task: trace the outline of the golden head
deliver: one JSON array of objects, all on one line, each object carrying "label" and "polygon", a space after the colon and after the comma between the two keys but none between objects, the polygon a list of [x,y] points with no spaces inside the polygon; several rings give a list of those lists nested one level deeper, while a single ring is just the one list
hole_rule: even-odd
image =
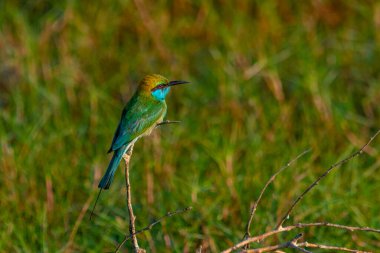
[{"label": "golden head", "polygon": [[167,85],[169,83],[168,79],[160,75],[156,74],[149,74],[151,75],[146,75],[140,82],[138,89],[141,91],[151,92],[154,88]]},{"label": "golden head", "polygon": [[152,74],[144,77],[140,83],[138,88],[138,92],[145,94],[151,94],[155,99],[160,100],[165,100],[166,95],[167,95],[170,90],[171,86],[175,86],[176,85],[190,83],[186,81],[168,81],[168,79],[160,75],[156,74]]}]

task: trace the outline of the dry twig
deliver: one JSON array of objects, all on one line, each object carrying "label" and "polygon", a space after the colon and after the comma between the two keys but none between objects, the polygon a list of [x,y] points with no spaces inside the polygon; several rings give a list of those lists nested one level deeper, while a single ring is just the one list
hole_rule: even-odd
[{"label": "dry twig", "polygon": [[363,151],[377,136],[380,132],[380,130],[378,130],[370,139],[370,140],[357,151],[352,154],[346,158],[334,164],[328,169],[316,180],[300,195],[297,198],[290,207],[285,214],[278,224],[277,223],[276,229],[279,229],[287,218],[290,215],[294,208],[307,193],[312,189],[324,178],[334,169],[346,163],[355,157],[363,153]]},{"label": "dry twig", "polygon": [[[347,252],[360,253],[372,253],[367,251],[363,251],[341,247],[326,245],[311,243],[305,242],[301,242],[303,243],[295,243],[295,247],[296,246],[300,248],[306,247],[304,248],[314,248],[330,250]],[[289,248],[288,245],[289,241],[287,243],[259,248],[248,250],[242,251],[245,253],[257,253],[272,252],[281,249],[285,248]]]},{"label": "dry twig", "polygon": [[343,247],[332,246],[319,244],[304,242],[299,244],[298,245],[298,246],[303,247],[310,248],[314,248],[325,249],[339,251],[351,252],[360,253],[370,253],[372,252],[364,251],[363,251],[352,249],[347,248]]},{"label": "dry twig", "polygon": [[[273,235],[287,231],[290,231],[297,228],[314,227],[324,226],[325,227],[332,227],[346,230],[351,231],[364,231],[369,232],[380,233],[380,229],[375,229],[367,227],[356,227],[330,223],[323,222],[311,223],[300,223],[293,225],[284,227],[282,226],[284,222],[296,206],[304,196],[335,168],[341,165],[346,163],[355,157],[361,154],[368,145],[380,134],[380,129],[370,138],[370,140],[357,151],[352,154],[346,158],[334,164],[328,169],[315,181],[295,200],[286,213],[277,225],[274,230],[270,231],[254,237],[250,237],[245,239],[239,243],[223,251],[223,253],[228,253],[254,242],[257,242],[262,240]],[[295,249],[305,252],[309,252],[306,250],[299,247],[309,247],[330,249],[333,249],[351,252],[364,252],[361,251],[339,247],[329,246],[318,244],[308,244],[305,243],[296,245]],[[248,250],[247,252],[266,252],[273,251],[283,248],[287,243],[283,244],[265,247],[266,248]],[[265,190],[270,182],[274,180],[275,176],[283,170],[283,167],[274,175],[271,178],[265,186],[260,195],[258,201],[260,201],[262,195]],[[246,234],[249,234],[249,227],[257,205],[257,203],[251,211],[250,219],[247,225]],[[262,251],[264,249],[267,251]]]},{"label": "dry twig", "polygon": [[176,124],[182,122],[180,121],[176,121],[166,120],[164,121],[163,121],[157,124],[156,127],[158,127],[162,125],[172,124]]},{"label": "dry twig", "polygon": [[161,222],[162,222],[163,219],[179,214],[186,212],[192,209],[192,207],[186,207],[186,208],[175,210],[177,211],[169,212],[165,215],[159,218],[144,228],[137,231],[133,234],[129,234],[125,236],[124,240],[119,244],[115,251],[115,253],[119,251],[119,250],[123,245],[123,244],[134,236],[143,232],[150,230],[156,225]]},{"label": "dry twig", "polygon": [[287,242],[281,244],[259,248],[248,250],[242,251],[245,253],[260,253],[278,251],[276,250],[287,248],[293,248],[306,253],[311,253],[311,252],[306,250],[299,246],[299,245],[301,245],[296,242],[303,237],[303,234],[301,233],[299,234],[298,234],[291,240]]},{"label": "dry twig", "polygon": [[243,240],[246,239],[251,236],[249,230],[250,232],[250,227],[258,205],[259,204],[264,193],[271,182],[273,182],[277,175],[290,166],[300,158],[311,150],[312,149],[309,149],[304,151],[295,158],[290,161],[284,166],[281,168],[274,174],[271,177],[267,182],[264,187],[260,193],[258,198],[256,202],[254,204],[251,209],[249,220],[246,226],[246,231]]},{"label": "dry twig", "polygon": [[297,229],[309,227],[332,227],[341,229],[353,232],[354,231],[363,231],[376,233],[380,234],[380,229],[375,229],[367,227],[361,227],[347,226],[343,225],[324,222],[319,222],[315,223],[300,223],[293,225],[284,227],[264,233],[260,235],[248,238],[249,239],[244,240],[237,244],[223,251],[222,253],[228,253],[238,249],[248,244],[261,241],[273,235],[285,232],[291,231],[295,229]]},{"label": "dry twig", "polygon": [[131,190],[129,176],[129,165],[130,159],[132,155],[133,149],[133,144],[129,149],[123,156],[125,163],[125,176],[126,184],[127,198],[127,202],[129,217],[129,231],[132,236],[133,248],[134,252],[144,252],[144,250],[140,249],[138,243],[137,238],[135,234],[135,221],[136,217],[134,216],[132,204]]}]

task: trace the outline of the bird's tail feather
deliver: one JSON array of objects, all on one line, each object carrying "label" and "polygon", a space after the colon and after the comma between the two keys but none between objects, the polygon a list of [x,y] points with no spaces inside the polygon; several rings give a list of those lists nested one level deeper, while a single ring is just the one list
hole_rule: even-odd
[{"label": "bird's tail feather", "polygon": [[127,149],[128,147],[128,145],[124,145],[126,146],[123,146],[114,152],[113,156],[109,164],[106,172],[100,182],[98,186],[98,188],[104,189],[108,189],[113,180],[114,175],[122,158],[122,157]]},{"label": "bird's tail feather", "polygon": [[121,160],[125,152],[129,147],[129,145],[125,145],[120,148],[114,152],[113,156],[109,164],[106,172],[98,185],[98,188],[100,188],[99,192],[97,196],[96,200],[90,215],[90,221],[92,217],[99,198],[101,193],[103,189],[107,189],[109,188],[114,176],[115,172],[116,171]]}]

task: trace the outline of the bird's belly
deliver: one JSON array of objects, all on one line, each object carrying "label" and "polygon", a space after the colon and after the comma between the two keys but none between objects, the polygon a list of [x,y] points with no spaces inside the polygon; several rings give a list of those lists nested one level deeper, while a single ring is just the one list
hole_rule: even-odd
[{"label": "bird's belly", "polygon": [[157,124],[161,123],[163,121],[164,115],[161,117],[160,118],[155,124],[154,124],[143,133],[143,137],[144,136],[150,135],[155,128],[156,128]]}]

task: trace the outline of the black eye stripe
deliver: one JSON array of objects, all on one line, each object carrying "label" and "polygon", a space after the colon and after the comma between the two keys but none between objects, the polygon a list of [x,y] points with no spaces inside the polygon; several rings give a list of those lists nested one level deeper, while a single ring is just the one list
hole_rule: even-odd
[{"label": "black eye stripe", "polygon": [[165,87],[166,86],[168,85],[166,84],[160,84],[158,85],[151,90],[152,91],[154,91]]}]

